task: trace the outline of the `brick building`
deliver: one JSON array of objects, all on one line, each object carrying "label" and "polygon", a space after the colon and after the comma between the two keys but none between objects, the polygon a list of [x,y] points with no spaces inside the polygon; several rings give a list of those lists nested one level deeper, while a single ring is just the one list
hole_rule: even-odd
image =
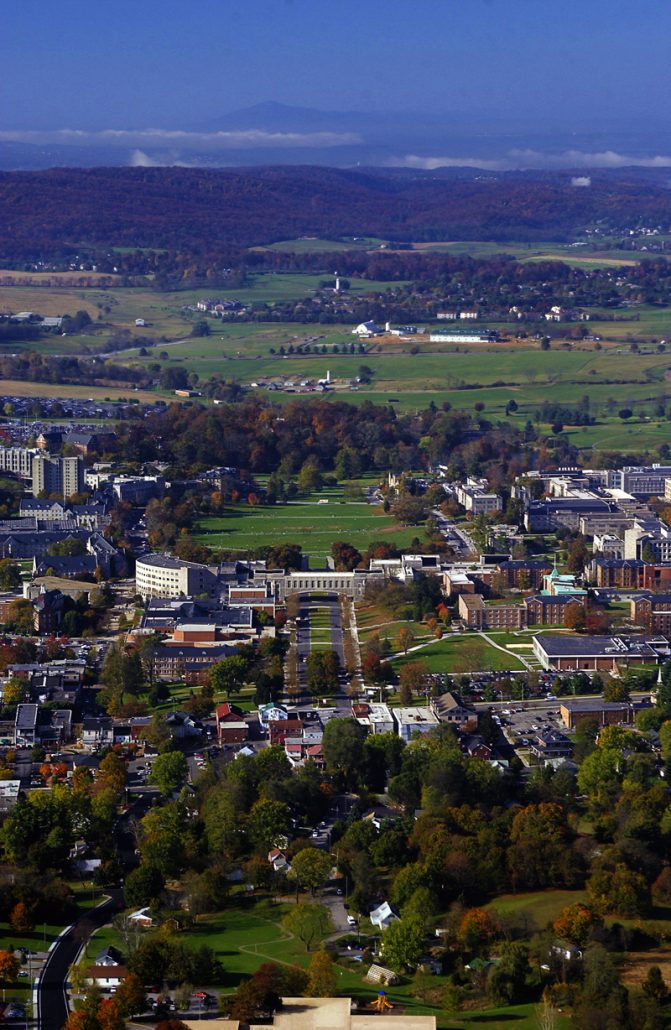
[{"label": "brick building", "polygon": [[510,560],[501,562],[495,567],[501,589],[540,589],[543,584],[543,579],[546,574],[552,571],[553,566],[552,562],[546,559],[536,560]]}]

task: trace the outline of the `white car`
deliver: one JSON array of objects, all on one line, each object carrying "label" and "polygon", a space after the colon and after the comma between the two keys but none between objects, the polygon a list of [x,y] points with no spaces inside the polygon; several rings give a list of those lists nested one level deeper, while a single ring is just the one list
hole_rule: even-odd
[{"label": "white car", "polygon": [[353,916],[348,914],[347,918],[347,922],[349,926],[356,926],[357,924],[357,919]]}]

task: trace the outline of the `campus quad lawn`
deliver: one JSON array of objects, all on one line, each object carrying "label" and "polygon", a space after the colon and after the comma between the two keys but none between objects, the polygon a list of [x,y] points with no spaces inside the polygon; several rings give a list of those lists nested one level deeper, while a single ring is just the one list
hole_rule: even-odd
[{"label": "campus quad lawn", "polygon": [[297,543],[312,557],[312,567],[318,568],[330,553],[332,543],[338,540],[347,541],[363,553],[373,541],[384,540],[399,546],[407,546],[415,537],[423,535],[423,527],[402,527],[390,516],[364,502],[322,505],[312,502],[295,501],[270,507],[241,507],[229,508],[224,515],[200,520],[193,535],[196,541],[215,549],[247,550],[257,548],[260,544],[275,545]]},{"label": "campus quad lawn", "polygon": [[452,634],[448,632],[442,639],[408,652],[408,654],[394,659],[393,664],[397,671],[407,662],[422,660],[433,673],[458,673],[470,671],[522,671],[524,666],[513,652],[505,652],[493,647],[477,634]]}]

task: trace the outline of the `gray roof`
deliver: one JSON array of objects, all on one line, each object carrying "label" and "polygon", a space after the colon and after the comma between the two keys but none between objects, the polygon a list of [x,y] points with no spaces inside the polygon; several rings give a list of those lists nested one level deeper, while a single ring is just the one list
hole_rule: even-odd
[{"label": "gray roof", "polygon": [[621,636],[582,636],[569,634],[559,635],[550,635],[538,634],[535,639],[548,656],[569,657],[579,656],[590,657],[606,656],[615,659],[619,657],[637,656],[648,657],[652,660],[657,659],[658,649],[668,649],[668,643],[664,638],[640,636],[625,637]]},{"label": "gray roof", "polygon": [[15,724],[16,730],[34,730],[37,724],[38,706],[35,704],[19,704],[17,708]]}]

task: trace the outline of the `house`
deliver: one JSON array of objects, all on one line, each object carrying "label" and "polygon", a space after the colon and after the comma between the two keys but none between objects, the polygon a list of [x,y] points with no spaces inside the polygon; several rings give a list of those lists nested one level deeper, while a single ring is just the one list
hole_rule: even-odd
[{"label": "house", "polygon": [[378,805],[362,816],[362,821],[370,823],[378,830],[382,829],[383,824],[398,819],[398,813],[396,810],[384,805]]},{"label": "house", "polygon": [[569,738],[557,730],[549,729],[538,735],[532,742],[530,748],[531,754],[544,764],[563,758],[570,758],[573,752],[573,745]]},{"label": "house", "polygon": [[398,921],[399,917],[394,913],[387,900],[369,913],[370,922],[375,926],[382,930],[386,930],[394,921]]},{"label": "house", "polygon": [[82,743],[84,747],[91,748],[110,745],[111,747],[114,738],[113,733],[113,721],[111,717],[107,716],[85,716],[83,720],[82,729]]},{"label": "house", "polygon": [[122,965],[97,965],[97,964],[88,968],[86,978],[87,982],[99,988],[104,989],[117,988],[127,976],[128,972],[126,967]]},{"label": "house", "polygon": [[137,926],[148,928],[152,926],[154,922],[152,916],[151,916],[149,907],[143,907],[128,915],[127,920]]},{"label": "house", "polygon": [[279,848],[272,848],[269,852],[267,857],[275,872],[289,873],[291,866],[287,861],[286,856]]},{"label": "house", "polygon": [[441,723],[446,723],[455,727],[462,732],[473,733],[477,731],[478,717],[475,709],[469,705],[465,704],[459,695],[451,691],[449,691],[431,701],[431,709]]},{"label": "house", "polygon": [[95,959],[95,966],[120,966],[123,962],[123,956],[119,950],[111,945],[99,952]]},{"label": "house", "polygon": [[271,746],[276,745],[284,746],[288,737],[293,738],[302,736],[303,721],[295,719],[285,719],[283,720],[274,720],[269,723],[269,741]]},{"label": "house", "polygon": [[229,703],[218,705],[215,711],[216,725],[219,744],[241,744],[249,738],[249,727],[240,709]]},{"label": "house", "polygon": [[471,758],[477,758],[486,761],[491,761],[494,756],[494,751],[484,740],[481,736],[476,735],[467,737],[462,743],[462,750]]},{"label": "house", "polygon": [[68,742],[72,736],[72,711],[68,709],[44,709],[39,712],[38,723],[38,734],[41,744],[48,748],[58,747],[62,744]]},{"label": "house", "polygon": [[173,739],[182,739],[200,735],[202,731],[191,716],[184,712],[175,711],[170,713],[166,716],[165,721],[169,729]]},{"label": "house", "polygon": [[325,763],[322,744],[314,744],[306,747],[305,750],[305,756],[306,760],[312,761],[318,769],[322,769],[325,767]]},{"label": "house", "polygon": [[569,942],[559,938],[551,947],[551,953],[565,961],[575,961],[583,958],[583,951]]}]

